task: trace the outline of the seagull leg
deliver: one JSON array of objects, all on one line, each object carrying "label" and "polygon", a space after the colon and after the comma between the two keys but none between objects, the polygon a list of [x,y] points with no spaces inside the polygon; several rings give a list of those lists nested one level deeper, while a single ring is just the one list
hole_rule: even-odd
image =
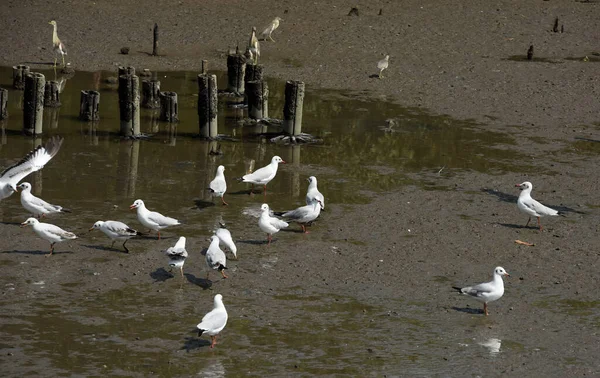
[{"label": "seagull leg", "polygon": [[269,39],[273,42],[275,42],[273,38],[272,37],[272,33],[269,33]]},{"label": "seagull leg", "polygon": [[57,58],[55,54],[54,65],[55,69],[57,65]]},{"label": "seagull leg", "polygon": [[115,242],[115,240],[113,240],[111,246],[111,250],[114,246]]},{"label": "seagull leg", "polygon": [[216,336],[211,336],[211,343],[210,347],[211,349],[215,347],[216,343]]},{"label": "seagull leg", "polygon": [[65,64],[64,55],[63,53],[62,57],[63,69],[66,65]]},{"label": "seagull leg", "polygon": [[304,224],[300,224],[300,225],[302,229],[303,233],[306,233],[304,234],[308,233]]},{"label": "seagull leg", "polygon": [[224,196],[221,196],[222,203],[223,205],[227,205],[229,204],[224,201]]},{"label": "seagull leg", "polygon": [[180,267],[180,268],[182,279],[184,278],[183,270],[183,266]]},{"label": "seagull leg", "polygon": [[531,218],[530,216],[525,226],[526,228],[530,222]]},{"label": "seagull leg", "polygon": [[541,230],[542,232],[542,228],[543,229],[541,224],[540,217],[537,217],[538,224],[540,232]]},{"label": "seagull leg", "polygon": [[224,269],[223,269],[219,272],[222,274],[223,278],[228,278],[228,276],[224,273]]},{"label": "seagull leg", "polygon": [[54,250],[54,244],[56,243],[51,243],[51,249],[49,254],[45,255],[47,257],[52,255]]},{"label": "seagull leg", "polygon": [[484,312],[487,317],[489,315],[488,310],[487,303],[484,303]]},{"label": "seagull leg", "polygon": [[123,246],[124,249],[126,253],[129,253],[129,251],[127,247],[125,245],[128,240],[129,239],[126,239],[122,246]]},{"label": "seagull leg", "polygon": [[272,238],[271,234],[268,234],[268,245],[272,244],[271,243]]},{"label": "seagull leg", "polygon": [[160,237],[160,231],[157,231],[158,235],[158,240],[162,239]]}]

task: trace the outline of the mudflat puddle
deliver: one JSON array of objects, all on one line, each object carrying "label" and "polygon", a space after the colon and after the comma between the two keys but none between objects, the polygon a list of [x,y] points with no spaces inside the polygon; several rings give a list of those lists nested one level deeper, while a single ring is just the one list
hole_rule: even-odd
[{"label": "mudflat puddle", "polygon": [[[291,209],[304,203],[308,176],[316,176],[329,206],[365,203],[377,192],[396,190],[406,184],[416,184],[408,173],[472,170],[491,173],[510,171],[519,155],[511,151],[512,137],[479,129],[473,123],[427,114],[420,110],[331,91],[306,90],[303,131],[323,139],[321,144],[285,146],[270,143],[256,128],[239,126],[246,113],[220,102],[219,132],[234,139],[208,143],[194,136],[198,133],[196,73],[186,72],[158,72],[162,90],[179,93],[179,124],[158,122],[158,111],[142,110],[142,132],[153,135],[145,141],[120,140],[117,87],[104,82],[114,72],[77,73],[71,78],[55,77],[53,71],[40,71],[48,78],[62,81],[61,107],[44,111],[44,133],[39,139],[22,136],[22,91],[9,90],[9,119],[1,123],[0,168],[9,166],[53,134],[66,138],[60,152],[43,170],[27,177],[36,195],[71,209],[74,213],[52,218],[50,222],[81,235],[98,220],[121,220],[133,227],[141,227],[128,207],[137,198],[143,199],[149,208],[179,219],[185,224],[167,234],[208,237],[220,219],[231,225],[232,232],[255,233],[255,220],[248,221],[265,200],[274,209]],[[30,282],[25,289],[11,286],[22,267],[4,259],[0,265],[1,306],[0,347],[5,362],[22,375],[85,376],[197,376],[210,377],[241,376],[382,376],[444,375],[461,364],[463,372],[472,360],[486,361],[501,353],[519,353],[523,347],[491,332],[468,336],[437,332],[426,310],[414,304],[404,314],[392,313],[376,304],[359,302],[347,293],[313,296],[294,292],[278,292],[273,302],[261,303],[260,296],[252,294],[226,298],[231,318],[220,346],[206,354],[208,341],[196,338],[193,330],[215,293],[169,283],[158,290],[152,285],[129,285],[100,293],[78,289],[82,280],[91,279],[93,271],[75,277],[51,292],[45,292],[43,281]],[[286,161],[268,187],[266,198],[260,193],[249,195],[249,186],[234,181],[249,169],[265,166],[275,154]],[[100,90],[100,121],[93,124],[78,121],[80,90]],[[27,218],[16,194],[0,204],[1,227],[11,227]],[[206,190],[219,164],[226,167],[228,206],[221,206]],[[284,82],[270,81],[269,116],[281,118]],[[11,88],[11,68],[0,68],[0,86]],[[91,264],[111,263],[110,251],[99,250]],[[450,348],[462,358],[439,365]],[[43,270],[42,256],[33,256],[29,263]],[[108,244],[101,234],[92,243],[85,239],[82,244]],[[223,155],[208,154],[218,148]]]}]

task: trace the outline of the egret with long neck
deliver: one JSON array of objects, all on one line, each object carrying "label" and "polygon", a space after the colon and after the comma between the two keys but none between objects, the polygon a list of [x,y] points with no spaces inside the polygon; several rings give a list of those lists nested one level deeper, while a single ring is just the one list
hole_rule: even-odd
[{"label": "egret with long neck", "polygon": [[52,38],[53,46],[53,50],[55,54],[54,67],[56,67],[57,63],[57,54],[60,54],[62,58],[62,63],[64,68],[65,64],[64,55],[68,55],[67,54],[65,46],[58,37],[57,30],[57,25],[56,21],[53,20],[48,23],[52,25],[53,25],[53,34]]}]

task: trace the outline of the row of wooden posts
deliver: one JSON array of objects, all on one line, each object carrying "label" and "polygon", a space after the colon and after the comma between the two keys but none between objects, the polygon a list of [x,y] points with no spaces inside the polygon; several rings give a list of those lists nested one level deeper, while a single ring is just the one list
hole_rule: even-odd
[{"label": "row of wooden posts", "polygon": [[[118,67],[118,84],[120,119],[120,135],[127,137],[141,136],[140,123],[140,108],[160,108],[160,121],[172,123],[178,122],[178,104],[177,93],[160,91],[160,81],[153,79],[142,80],[141,100],[140,104],[139,78],[132,67]],[[23,119],[23,131],[28,135],[42,134],[43,107],[60,107],[60,84],[56,81],[46,81],[43,74],[30,71],[30,67],[25,65],[13,66],[13,88],[24,90]],[[236,96],[244,96],[248,106],[248,117],[257,120],[269,118],[268,103],[268,84],[263,78],[263,66],[247,63],[247,58],[237,51],[227,57],[228,75],[228,92]],[[202,60],[202,73],[198,75],[198,101],[199,131],[201,137],[215,139],[218,135],[217,124],[218,104],[217,81],[216,75],[207,73],[207,61]],[[283,113],[283,132],[296,137],[302,132],[302,113],[305,83],[298,81],[287,81],[285,88],[285,103]],[[99,121],[100,92],[91,90],[81,90],[79,118],[83,121]],[[7,108],[8,90],[0,88],[0,120],[8,117]]]}]

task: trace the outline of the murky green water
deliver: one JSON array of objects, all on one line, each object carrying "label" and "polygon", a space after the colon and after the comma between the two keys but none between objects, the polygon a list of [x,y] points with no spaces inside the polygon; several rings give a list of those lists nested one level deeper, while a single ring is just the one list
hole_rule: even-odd
[{"label": "murky green water", "polygon": [[[45,110],[43,138],[33,139],[20,135],[22,92],[10,90],[10,119],[1,123],[0,166],[5,167],[18,159],[50,135],[58,134],[66,138],[60,153],[41,171],[25,179],[33,184],[35,194],[74,210],[74,216],[57,217],[54,223],[80,234],[100,219],[118,219],[137,227],[138,221],[128,207],[137,197],[144,200],[149,208],[179,218],[184,224],[175,233],[182,235],[208,234],[220,217],[233,226],[249,223],[246,213],[259,210],[263,195],[248,196],[248,187],[232,180],[243,175],[252,160],[257,168],[267,164],[275,153],[287,161],[268,188],[267,201],[274,209],[288,209],[304,202],[307,176],[316,175],[329,207],[368,202],[373,193],[396,190],[409,183],[432,187],[431,176],[443,168],[445,173],[467,170],[495,173],[511,171],[518,156],[510,147],[514,141],[506,135],[484,131],[472,123],[428,114],[418,109],[408,109],[381,101],[365,100],[337,92],[309,90],[306,95],[303,130],[324,139],[323,145],[277,146],[256,135],[256,129],[237,125],[245,113],[222,106],[219,115],[219,133],[233,136],[236,141],[206,142],[194,137],[198,130],[195,73],[160,72],[161,89],[179,93],[179,125],[158,122],[156,111],[142,110],[142,131],[155,136],[145,141],[122,141],[118,136],[118,101],[116,88],[103,82],[112,73],[79,73],[64,82],[61,108]],[[224,337],[228,346],[200,355],[196,349],[205,348],[208,342],[196,339],[193,329],[213,292],[204,296],[201,307],[196,294],[190,301],[190,288],[170,282],[157,291],[153,285],[127,285],[125,289],[85,293],[82,300],[72,303],[44,294],[42,282],[21,297],[2,300],[1,349],[13,352],[27,375],[43,375],[35,361],[47,361],[57,375],[87,374],[95,376],[118,375],[201,376],[207,377],[284,375],[381,376],[432,374],[456,365],[450,361],[441,368],[438,360],[449,346],[457,346],[463,335],[444,341],[423,309],[412,303],[410,313],[392,314],[374,304],[360,302],[347,295],[313,297],[295,292],[280,293],[262,314],[256,311],[257,295],[243,295],[225,300],[235,320],[230,322]],[[94,125],[78,121],[79,97],[82,89],[101,90],[100,121]],[[220,163],[226,167],[228,208],[213,204],[206,189]],[[28,217],[15,196],[3,201],[0,211],[3,222],[22,222]],[[270,81],[270,116],[280,117],[283,100],[283,82]],[[17,271],[9,260],[1,260],[3,290],[10,292],[10,283]],[[83,267],[83,275],[61,285],[65,292],[77,291],[78,279],[90,279],[95,273]],[[11,88],[11,69],[0,67],[0,86]],[[28,313],[14,313],[11,306],[25,300]],[[426,171],[428,179],[422,183],[406,175]],[[388,117],[398,120],[392,130],[382,130]],[[217,143],[221,145],[223,156],[208,156]],[[86,245],[109,243],[99,234],[94,242],[82,241]],[[289,308],[299,309],[292,318],[281,317]],[[482,358],[489,358],[483,346],[473,353]],[[110,260],[99,256],[89,262],[101,264]],[[182,326],[189,325],[188,335],[182,339]],[[299,328],[289,325],[307,323],[311,326]],[[389,329],[403,329],[401,337]],[[50,71],[43,71],[50,79],[55,75]],[[11,347],[18,341],[20,350]]]}]

